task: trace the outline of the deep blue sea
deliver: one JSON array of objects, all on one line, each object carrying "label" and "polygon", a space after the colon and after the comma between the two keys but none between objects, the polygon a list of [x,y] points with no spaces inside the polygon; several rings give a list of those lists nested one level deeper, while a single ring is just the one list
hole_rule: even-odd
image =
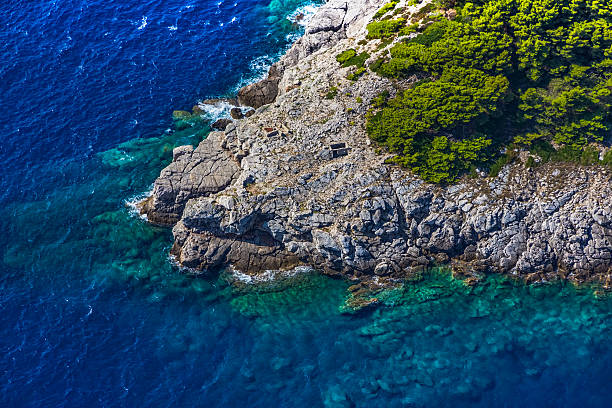
[{"label": "deep blue sea", "polygon": [[261,76],[302,30],[287,18],[314,2],[306,0],[170,0],[151,1],[107,0],[6,0],[0,3],[0,188],[0,407],[471,407],[612,407],[612,300],[590,288],[577,288],[567,284],[525,286],[493,275],[473,288],[451,278],[444,270],[430,271],[423,280],[381,295],[383,306],[357,314],[343,314],[349,283],[311,273],[259,286],[232,286],[223,274],[207,278],[191,276],[173,267],[167,256],[173,237],[168,229],[153,227],[134,215],[126,203],[147,192],[161,169],[169,162],[173,146],[198,142],[207,135],[209,120],[176,126],[171,111],[188,109],[205,98],[233,95],[237,88]]}]

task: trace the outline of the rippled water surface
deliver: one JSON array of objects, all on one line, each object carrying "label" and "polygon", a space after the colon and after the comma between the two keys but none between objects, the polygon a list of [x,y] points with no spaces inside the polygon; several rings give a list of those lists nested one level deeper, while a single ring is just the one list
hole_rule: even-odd
[{"label": "rippled water surface", "polygon": [[203,98],[232,94],[237,87],[263,74],[266,68],[301,31],[286,18],[311,2],[298,0],[165,1],[7,1],[0,3],[0,106],[2,110],[0,154],[4,160],[0,172],[0,405],[10,407],[157,406],[366,407],[421,406],[485,407],[610,407],[612,300],[589,289],[566,285],[526,286],[492,276],[473,288],[441,271],[430,271],[423,280],[380,295],[383,306],[357,314],[344,314],[349,283],[304,273],[282,282],[255,287],[229,285],[224,275],[207,279],[185,275],[173,267],[166,256],[172,241],[170,230],[150,226],[132,214],[125,203],[146,192],[176,145],[199,142],[209,132],[206,120],[175,127],[170,116],[173,109],[188,109]]}]

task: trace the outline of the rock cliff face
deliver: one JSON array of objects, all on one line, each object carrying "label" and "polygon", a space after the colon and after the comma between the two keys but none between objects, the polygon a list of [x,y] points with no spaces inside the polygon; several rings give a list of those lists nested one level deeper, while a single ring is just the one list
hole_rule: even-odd
[{"label": "rock cliff face", "polygon": [[[163,170],[150,197],[142,203],[142,210],[152,222],[173,225],[175,243],[171,251],[181,265],[204,271],[228,265],[250,275],[307,264],[330,274],[340,274],[364,281],[384,282],[406,277],[432,264],[451,264],[456,271],[465,273],[498,272],[512,274],[532,281],[567,278],[582,282],[596,280],[606,283],[612,269],[612,214],[610,173],[599,167],[547,166],[527,170],[521,163],[505,167],[496,178],[465,179],[459,184],[445,188],[426,184],[407,171],[385,164],[386,156],[372,147],[365,131],[365,115],[372,100],[384,89],[393,91],[398,85],[369,73],[356,82],[345,79],[352,68],[340,68],[334,56],[347,49],[368,50],[375,58],[377,43],[364,44],[367,23],[385,0],[330,1],[323,6],[309,24],[305,34],[271,70],[269,79],[240,91],[241,103],[258,108],[253,116],[230,123],[224,132],[213,132],[196,148],[188,146],[175,149],[173,163]],[[337,96],[329,98],[329,90],[337,88]]]}]

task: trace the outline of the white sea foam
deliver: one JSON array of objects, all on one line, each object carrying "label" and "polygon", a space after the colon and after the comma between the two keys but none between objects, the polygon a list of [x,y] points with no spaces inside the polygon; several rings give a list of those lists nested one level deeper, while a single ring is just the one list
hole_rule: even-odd
[{"label": "white sea foam", "polygon": [[139,27],[138,26],[138,30],[143,30],[148,24],[147,22],[148,18],[147,16],[143,16],[141,20],[141,23]]},{"label": "white sea foam", "polygon": [[234,280],[246,284],[257,284],[290,278],[302,274],[314,272],[313,268],[306,266],[299,266],[287,271],[275,270],[267,270],[261,273],[253,275],[249,275],[236,270],[232,268],[229,269],[230,275]]},{"label": "white sea foam", "polygon": [[[286,37],[288,44],[287,48],[273,55],[265,55],[255,58],[251,63],[249,73],[242,76],[241,80],[238,82],[232,90],[233,93],[236,93],[243,87],[266,78],[268,71],[272,64],[278,61],[291,45],[303,35],[303,30],[299,30],[288,34]],[[300,7],[286,17],[288,20],[303,27],[307,25],[316,12],[320,5],[312,3]],[[268,36],[272,35],[270,32]]]},{"label": "white sea foam", "polygon": [[300,7],[294,11],[294,12],[287,16],[287,19],[293,23],[305,27],[310,21],[315,14],[319,6],[314,4],[309,4]]},{"label": "white sea foam", "polygon": [[289,34],[286,37],[286,41],[290,43],[294,43],[296,41],[301,37],[301,33],[294,32]]},{"label": "white sea foam", "polygon": [[243,87],[253,83],[257,82],[266,78],[268,71],[272,64],[279,60],[282,53],[278,53],[273,55],[265,55],[255,58],[250,64],[248,73],[242,77],[232,90],[232,93],[236,93]]},{"label": "white sea foam", "polygon": [[148,191],[139,194],[131,197],[124,201],[125,205],[128,209],[129,213],[131,216],[140,218],[146,221],[148,219],[146,214],[141,214],[138,205],[141,201],[147,198],[152,195],[153,191],[153,185],[151,185]]},{"label": "white sea foam", "polygon": [[219,119],[229,117],[231,109],[236,106],[224,101],[219,101],[213,104],[199,102],[198,106],[203,112],[201,116],[206,119],[214,122]]},{"label": "white sea foam", "polygon": [[169,263],[179,269],[182,273],[186,274],[195,275],[202,275],[203,271],[198,269],[182,266],[176,256],[167,252],[167,259]]}]

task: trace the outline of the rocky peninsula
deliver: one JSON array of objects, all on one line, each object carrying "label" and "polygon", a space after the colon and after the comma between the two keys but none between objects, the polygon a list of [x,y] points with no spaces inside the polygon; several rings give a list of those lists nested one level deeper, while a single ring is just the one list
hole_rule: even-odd
[{"label": "rocky peninsula", "polygon": [[[308,25],[304,36],[271,68],[268,77],[239,91],[238,100],[242,106],[255,108],[255,114],[228,122],[224,131],[214,131],[196,147],[185,146],[174,149],[172,163],[162,171],[150,196],[139,205],[151,223],[173,226],[174,243],[171,253],[180,265],[205,272],[228,266],[253,277],[271,270],[287,270],[306,265],[331,275],[340,275],[362,282],[382,285],[417,276],[424,268],[449,264],[456,273],[477,278],[486,273],[504,273],[533,282],[563,279],[579,282],[597,282],[608,285],[612,268],[612,193],[610,172],[606,167],[551,163],[535,167],[524,166],[528,153],[518,152],[518,158],[493,177],[481,172],[448,185],[429,184],[409,170],[388,163],[389,153],[370,139],[366,131],[366,114],[382,90],[393,94],[417,78],[398,81],[367,72],[357,80],[349,79],[354,67],[341,67],[336,57],[348,48],[369,54],[368,66],[388,47],[379,40],[366,42],[367,26],[387,0],[330,0],[320,7]],[[398,7],[417,14],[428,2],[415,5],[400,1]]]}]

